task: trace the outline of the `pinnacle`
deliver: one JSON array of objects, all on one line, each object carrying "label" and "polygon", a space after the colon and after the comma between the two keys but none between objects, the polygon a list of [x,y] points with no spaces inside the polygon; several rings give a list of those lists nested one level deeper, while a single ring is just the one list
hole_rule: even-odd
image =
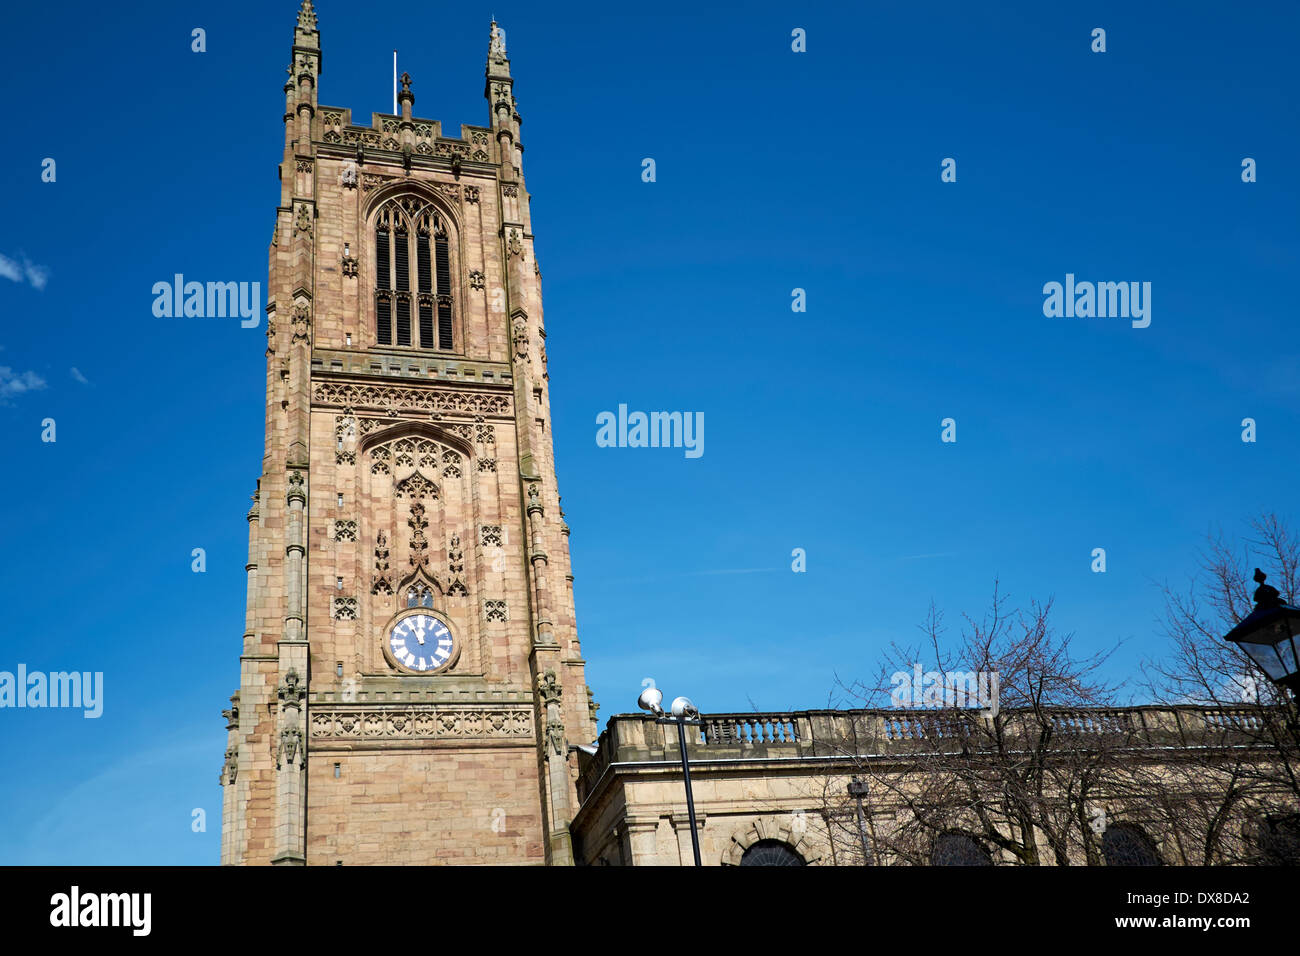
[{"label": "pinnacle", "polygon": [[501,30],[493,17],[490,26],[490,36],[489,55],[505,58],[507,54],[505,43],[505,32]]}]

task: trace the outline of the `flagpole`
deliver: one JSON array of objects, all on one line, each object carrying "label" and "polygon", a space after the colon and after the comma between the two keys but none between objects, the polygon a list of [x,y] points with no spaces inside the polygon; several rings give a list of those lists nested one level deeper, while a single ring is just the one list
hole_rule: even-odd
[{"label": "flagpole", "polygon": [[397,51],[393,50],[393,115],[397,115],[398,111],[397,90],[398,86],[397,69]]}]

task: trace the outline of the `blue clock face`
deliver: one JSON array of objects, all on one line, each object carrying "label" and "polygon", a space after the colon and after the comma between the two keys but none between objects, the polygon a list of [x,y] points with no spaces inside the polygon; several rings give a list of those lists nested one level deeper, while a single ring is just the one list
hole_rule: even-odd
[{"label": "blue clock face", "polygon": [[451,658],[454,648],[453,638],[447,626],[437,618],[427,613],[418,613],[403,618],[394,625],[389,634],[389,648],[395,660],[409,670],[423,672],[435,670],[446,664]]}]

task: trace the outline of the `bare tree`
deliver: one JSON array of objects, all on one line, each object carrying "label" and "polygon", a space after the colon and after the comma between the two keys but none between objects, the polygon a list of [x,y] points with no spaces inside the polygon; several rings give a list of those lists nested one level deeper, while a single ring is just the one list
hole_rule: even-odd
[{"label": "bare tree", "polygon": [[1218,730],[1238,741],[1233,747],[1188,748],[1185,770],[1200,798],[1167,809],[1200,835],[1197,863],[1283,862],[1289,853],[1295,861],[1296,815],[1275,812],[1280,801],[1295,809],[1300,796],[1300,737],[1295,696],[1273,684],[1225,634],[1253,610],[1252,569],[1260,568],[1289,604],[1300,595],[1300,538],[1275,513],[1261,513],[1248,522],[1249,532],[1242,541],[1227,540],[1221,532],[1210,534],[1199,556],[1198,569],[1184,589],[1161,584],[1164,603],[1161,622],[1172,650],[1144,665],[1145,683],[1154,699],[1172,704],[1193,703],[1218,710]]},{"label": "bare tree", "polygon": [[[948,642],[941,613],[932,606],[921,628],[924,637],[919,647],[891,646],[877,681],[844,686],[845,694],[861,707],[892,708],[883,721],[893,755],[906,748],[905,759],[865,761],[855,768],[873,799],[897,806],[893,826],[872,833],[879,857],[925,865],[937,855],[949,854],[954,862],[976,862],[986,853],[1026,865],[1053,862],[1060,866],[1098,860],[1094,800],[1151,783],[1117,771],[1119,752],[1131,743],[1135,730],[1124,712],[1113,710],[1117,689],[1100,675],[1112,650],[1076,656],[1072,636],[1058,633],[1050,623],[1051,601],[1013,610],[996,584],[989,610],[980,620],[967,616],[958,639]],[[954,683],[973,674],[994,692],[992,700],[971,701],[951,692]],[[842,803],[829,814],[851,838],[856,808]],[[900,700],[900,689],[917,674],[926,675],[923,699]],[[844,753],[880,753],[882,748],[859,739],[845,744]]]},{"label": "bare tree", "polygon": [[[1300,729],[1294,697],[1274,686],[1225,635],[1253,609],[1251,569],[1263,567],[1284,598],[1294,604],[1300,590],[1300,540],[1277,515],[1264,514],[1251,521],[1252,536],[1240,546],[1212,536],[1186,592],[1164,585],[1163,623],[1174,650],[1145,665],[1145,688],[1157,706],[1117,707],[1118,687],[1103,677],[1103,667],[1117,646],[1095,654],[1075,654],[1072,636],[1058,633],[1051,623],[1051,601],[1013,609],[996,584],[989,610],[979,620],[966,616],[958,637],[949,639],[941,614],[932,604],[917,647],[890,646],[876,679],[840,685],[841,701],[861,709],[844,711],[842,736],[829,742],[834,769],[821,784],[822,816],[833,852],[840,862],[989,863],[994,857],[1022,865],[1155,861],[1199,865],[1300,861]],[[954,679],[973,673],[996,676],[994,701],[952,695]]]}]

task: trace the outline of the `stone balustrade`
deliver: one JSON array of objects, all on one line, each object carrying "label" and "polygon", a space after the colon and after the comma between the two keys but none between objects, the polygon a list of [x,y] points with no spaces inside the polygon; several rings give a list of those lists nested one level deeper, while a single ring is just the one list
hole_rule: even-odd
[{"label": "stone balustrade", "polygon": [[[889,758],[960,745],[960,739],[988,719],[981,711],[866,709],[702,715],[698,724],[688,726],[688,743],[692,764],[718,761],[853,757]],[[1043,710],[1040,716],[1028,711],[1004,711],[999,719],[1010,737],[1020,730],[1037,734],[1049,723],[1060,749],[1096,746],[1103,740],[1131,747],[1164,747],[1248,744],[1264,731],[1272,712],[1259,706],[1209,707],[1186,705]],[[599,739],[595,755],[580,754],[578,791],[584,802],[611,764],[679,763],[677,729],[643,714],[613,715]]]}]

